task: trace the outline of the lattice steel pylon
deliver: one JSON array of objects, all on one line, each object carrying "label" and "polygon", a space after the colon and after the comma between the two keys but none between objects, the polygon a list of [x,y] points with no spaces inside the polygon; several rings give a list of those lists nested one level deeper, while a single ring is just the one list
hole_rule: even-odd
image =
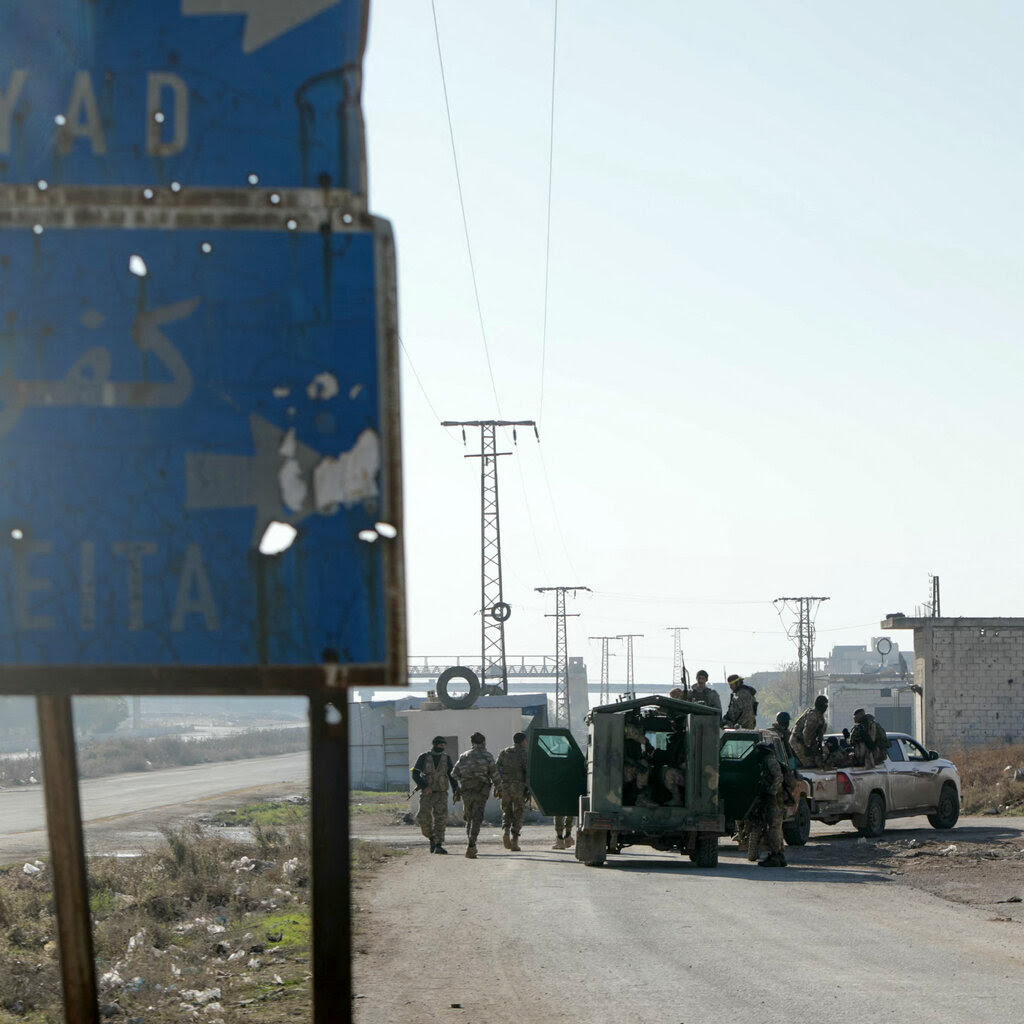
[{"label": "lattice steel pylon", "polygon": [[481,459],[481,598],[480,605],[481,627],[481,660],[483,693],[507,694],[508,686],[505,650],[505,624],[511,613],[511,608],[504,600],[502,578],[497,462],[498,457],[513,453],[496,451],[496,432],[498,427],[512,427],[513,441],[517,442],[516,427],[532,427],[539,442],[535,421],[476,420],[472,421],[442,421],[442,427],[461,427],[464,444],[466,427],[479,427],[481,436],[480,453],[464,456]]},{"label": "lattice steel pylon", "polygon": [[570,706],[568,684],[568,663],[566,625],[565,597],[566,591],[589,591],[590,588],[582,586],[559,586],[555,587],[535,587],[536,592],[556,592],[556,613],[545,617],[556,617],[556,670],[555,727],[570,728]]},{"label": "lattice steel pylon", "polygon": [[610,653],[609,646],[610,641],[619,639],[619,636],[590,636],[589,640],[600,640],[602,643],[601,656],[600,701],[601,705],[610,703],[609,664]]},{"label": "lattice steel pylon", "polygon": [[689,687],[688,673],[686,669],[681,640],[681,633],[689,628],[675,626],[666,628],[674,634],[672,687],[681,686],[687,691]]},{"label": "lattice steel pylon", "polygon": [[617,639],[627,640],[627,668],[625,689],[623,699],[626,700],[633,700],[636,696],[634,679],[633,656],[633,642],[634,638],[642,638],[644,634],[620,634]]},{"label": "lattice steel pylon", "polygon": [[787,627],[787,635],[796,644],[798,652],[799,680],[799,701],[802,708],[808,706],[814,696],[814,666],[813,651],[815,635],[814,623],[817,607],[820,603],[829,600],[829,597],[807,596],[809,597],[781,597],[774,600],[781,621],[782,611],[778,607],[781,603],[784,609],[794,610],[794,604],[797,617],[796,622]]}]

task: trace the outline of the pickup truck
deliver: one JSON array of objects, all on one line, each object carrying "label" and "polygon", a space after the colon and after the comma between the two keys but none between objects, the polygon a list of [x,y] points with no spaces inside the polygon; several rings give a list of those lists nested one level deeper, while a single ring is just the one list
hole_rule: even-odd
[{"label": "pickup truck", "polygon": [[[574,856],[588,866],[599,866],[629,846],[647,846],[660,851],[677,850],[704,869],[718,866],[718,837],[731,831],[730,821],[742,816],[755,798],[760,772],[754,745],[772,737],[757,730],[722,732],[718,713],[702,705],[657,695],[596,707],[588,714],[588,745],[585,757],[568,730],[555,728],[532,729],[529,742],[528,775],[531,792],[543,814],[579,816]],[[683,800],[670,799],[671,794],[659,784],[658,765],[669,765],[670,758],[685,777]],[[798,781],[797,788],[805,818],[801,832],[792,821],[783,825],[790,843],[805,843],[810,826],[807,785]],[[644,758],[653,765],[649,782],[639,791],[630,746],[639,749],[641,739],[649,752]],[[786,756],[780,740],[772,744],[780,761]]]},{"label": "pickup truck", "polygon": [[931,825],[937,829],[950,829],[956,825],[960,813],[961,786],[959,774],[954,764],[933,750],[927,750],[911,737],[902,733],[889,733],[889,753],[883,763],[872,769],[849,767],[826,770],[800,767],[797,772],[810,786],[809,817],[830,825],[849,819],[863,836],[876,837],[883,835],[888,818],[926,814]]}]

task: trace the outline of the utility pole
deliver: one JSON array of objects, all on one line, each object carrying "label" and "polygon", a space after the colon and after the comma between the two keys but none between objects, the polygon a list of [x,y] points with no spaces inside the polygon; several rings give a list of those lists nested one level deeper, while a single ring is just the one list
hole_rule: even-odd
[{"label": "utility pole", "polygon": [[610,703],[609,676],[609,641],[620,639],[616,636],[590,636],[589,640],[598,640],[602,641],[601,664],[600,691],[600,702],[602,705]]},{"label": "utility pole", "polygon": [[[567,591],[590,591],[590,588],[581,586],[559,586],[555,587],[537,587],[535,592],[556,592],[556,614],[544,616],[556,618],[556,672],[555,727],[570,728],[570,713],[568,683],[568,664],[566,626],[565,595]],[[578,617],[578,613],[573,613],[571,617]]]},{"label": "utility pole", "polygon": [[685,665],[681,641],[681,631],[687,631],[689,627],[675,627],[665,627],[674,634],[673,674],[672,681],[672,687],[682,685],[686,692],[689,688],[689,680]]},{"label": "utility pole", "polygon": [[511,607],[504,601],[502,580],[497,463],[498,457],[513,453],[496,451],[496,430],[500,427],[512,427],[513,442],[517,443],[517,426],[531,427],[539,440],[535,421],[475,420],[471,421],[442,421],[443,427],[461,427],[464,445],[466,441],[465,427],[478,427],[480,431],[480,453],[464,456],[481,459],[481,599],[480,604],[481,626],[481,682],[484,694],[507,694],[508,686],[505,650],[505,623],[511,615]]},{"label": "utility pole", "polygon": [[774,600],[776,608],[782,619],[782,610],[777,606],[782,605],[784,609],[796,612],[796,622],[787,628],[787,636],[796,643],[798,653],[799,677],[799,701],[802,708],[811,703],[814,689],[814,676],[813,653],[815,634],[814,622],[818,605],[830,598],[818,596],[805,596],[803,597],[781,597]]},{"label": "utility pole", "polygon": [[627,641],[627,674],[624,700],[632,700],[636,697],[634,680],[633,657],[633,642],[634,638],[642,638],[644,634],[623,634],[616,637]]}]

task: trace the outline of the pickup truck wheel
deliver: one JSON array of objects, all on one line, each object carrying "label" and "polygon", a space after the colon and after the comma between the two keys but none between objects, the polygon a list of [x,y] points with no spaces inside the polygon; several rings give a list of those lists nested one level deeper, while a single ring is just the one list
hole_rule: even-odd
[{"label": "pickup truck wheel", "polygon": [[885,798],[879,793],[872,793],[869,798],[866,810],[862,820],[863,824],[858,821],[854,822],[863,836],[874,838],[880,837],[885,832],[886,814]]},{"label": "pickup truck wheel", "polygon": [[695,862],[698,868],[713,868],[718,866],[718,838],[716,834],[711,836],[699,836],[697,842]]},{"label": "pickup truck wheel", "polygon": [[797,811],[793,818],[783,823],[783,833],[786,843],[791,846],[801,846],[806,844],[809,838],[811,825],[811,814],[807,800],[801,796],[799,800]]},{"label": "pickup truck wheel", "polygon": [[928,821],[935,829],[949,829],[955,826],[959,817],[959,801],[955,786],[951,783],[945,783],[942,788],[935,813],[927,815]]}]

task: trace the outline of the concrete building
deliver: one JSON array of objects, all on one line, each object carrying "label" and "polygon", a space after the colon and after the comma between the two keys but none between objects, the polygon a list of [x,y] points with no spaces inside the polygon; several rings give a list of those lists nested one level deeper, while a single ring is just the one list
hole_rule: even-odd
[{"label": "concrete building", "polygon": [[830,699],[827,717],[829,732],[840,732],[843,727],[852,728],[854,711],[860,707],[871,713],[887,732],[904,732],[915,736],[919,735],[916,711],[918,702],[912,688],[912,680],[872,675],[860,675],[846,676],[829,676],[820,690]]},{"label": "concrete building", "polygon": [[913,629],[914,685],[921,690],[916,696],[918,728],[917,738],[928,747],[944,753],[957,745],[978,746],[1017,742],[1024,740],[1024,618],[915,618],[893,613],[882,622],[882,629]]}]

